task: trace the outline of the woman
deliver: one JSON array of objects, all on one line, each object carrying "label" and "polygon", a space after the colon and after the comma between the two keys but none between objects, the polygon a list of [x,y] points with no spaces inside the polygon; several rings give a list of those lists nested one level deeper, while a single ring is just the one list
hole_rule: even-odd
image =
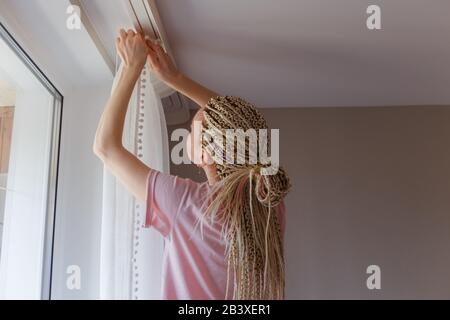
[{"label": "woman", "polygon": [[[164,250],[162,299],[284,299],[284,262],[283,249],[284,227],[284,211],[283,198],[289,188],[289,180],[281,168],[275,175],[263,175],[264,165],[260,162],[249,162],[249,155],[252,147],[250,141],[245,140],[244,162],[239,164],[224,160],[223,143],[219,143],[218,134],[223,134],[226,129],[268,129],[265,120],[253,106],[240,98],[221,96],[201,86],[178,71],[162,48],[132,31],[121,30],[117,43],[117,49],[124,65],[123,73],[105,108],[99,124],[94,143],[94,152],[137,199],[146,203],[146,226],[156,228],[167,240]],[[196,102],[200,107],[193,120],[201,123],[202,130],[193,130],[188,139],[190,159],[206,172],[207,182],[199,183],[162,173],[148,167],[122,146],[123,127],[128,105],[133,89],[146,61],[157,76],[169,86]],[[209,139],[203,138],[208,131]],[[202,152],[194,152],[198,148]]]}]

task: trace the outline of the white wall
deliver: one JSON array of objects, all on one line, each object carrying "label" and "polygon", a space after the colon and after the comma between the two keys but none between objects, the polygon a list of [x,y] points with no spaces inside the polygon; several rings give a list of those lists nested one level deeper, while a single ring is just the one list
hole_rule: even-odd
[{"label": "white wall", "polygon": [[[96,128],[105,103],[109,96],[110,86],[105,86],[84,88],[76,88],[67,93],[64,102],[59,175],[55,243],[54,254],[52,299],[98,299],[101,224],[102,184],[103,165],[93,153],[92,148]],[[78,265],[81,269],[81,290],[68,290],[66,286],[67,275],[66,270],[69,265]]]},{"label": "white wall", "polygon": [[[112,75],[85,28],[73,31],[66,29],[66,7],[71,4],[69,0],[1,0],[0,5],[0,20],[8,29],[33,60],[62,94],[64,98],[58,187],[57,196],[52,298],[61,299],[93,299],[98,298],[99,263],[102,173],[103,166],[91,151],[96,126],[112,85]],[[81,291],[70,291],[65,287],[67,265],[77,265],[81,267]]]}]

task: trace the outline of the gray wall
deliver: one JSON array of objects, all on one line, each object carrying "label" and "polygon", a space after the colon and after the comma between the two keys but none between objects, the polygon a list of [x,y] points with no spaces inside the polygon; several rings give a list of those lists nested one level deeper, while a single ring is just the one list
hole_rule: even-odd
[{"label": "gray wall", "polygon": [[[450,250],[450,107],[380,107],[376,108],[323,108],[263,109],[271,128],[279,128],[281,140],[281,162],[291,176],[293,188],[287,198],[286,263],[287,280],[286,289],[288,299],[367,299],[389,299],[450,298]],[[381,290],[368,290],[366,286],[366,267],[373,264],[381,267]],[[194,166],[172,166],[172,173],[196,179],[202,179]]]}]

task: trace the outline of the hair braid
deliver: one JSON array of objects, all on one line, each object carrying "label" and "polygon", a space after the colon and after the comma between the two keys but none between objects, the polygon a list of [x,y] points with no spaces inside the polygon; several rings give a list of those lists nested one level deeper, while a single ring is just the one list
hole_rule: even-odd
[{"label": "hair braid", "polygon": [[[222,232],[227,242],[228,271],[232,270],[234,277],[233,299],[283,299],[285,281],[283,248],[280,225],[273,209],[283,198],[290,188],[289,178],[281,167],[275,175],[262,175],[261,170],[266,166],[259,162],[255,164],[249,163],[251,151],[258,153],[245,140],[245,154],[238,154],[239,148],[235,152],[235,158],[240,156],[246,161],[242,164],[230,163],[224,159],[225,143],[215,143],[219,141],[225,142],[225,131],[229,129],[256,130],[259,142],[259,129],[268,129],[265,119],[254,106],[241,98],[228,96],[220,96],[211,99],[204,110],[203,133],[208,133],[211,139],[203,139],[203,146],[213,159],[215,163],[220,181],[214,186],[206,213],[212,219],[219,219],[222,223]],[[229,284],[229,274],[227,280],[227,289]]]}]

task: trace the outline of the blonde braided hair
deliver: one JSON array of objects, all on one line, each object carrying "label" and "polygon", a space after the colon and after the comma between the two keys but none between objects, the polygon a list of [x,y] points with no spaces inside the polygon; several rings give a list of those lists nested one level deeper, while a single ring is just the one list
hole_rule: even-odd
[{"label": "blonde braided hair", "polygon": [[241,98],[228,96],[221,96],[210,99],[203,112],[203,123],[202,134],[210,137],[202,140],[203,148],[207,151],[215,163],[219,180],[213,187],[205,211],[205,216],[221,222],[223,235],[226,240],[226,247],[228,263],[227,280],[227,295],[231,269],[234,273],[233,299],[284,299],[285,274],[284,269],[284,257],[280,226],[277,217],[273,212],[273,208],[278,205],[289,190],[290,186],[289,179],[281,167],[275,175],[263,175],[262,170],[267,166],[259,162],[250,164],[250,152],[256,152],[250,142],[245,139],[245,154],[239,154],[239,148],[235,148],[235,158],[243,157],[245,163],[237,164],[224,160],[226,129],[256,130],[259,142],[259,129],[268,129],[265,119],[254,106]]}]

